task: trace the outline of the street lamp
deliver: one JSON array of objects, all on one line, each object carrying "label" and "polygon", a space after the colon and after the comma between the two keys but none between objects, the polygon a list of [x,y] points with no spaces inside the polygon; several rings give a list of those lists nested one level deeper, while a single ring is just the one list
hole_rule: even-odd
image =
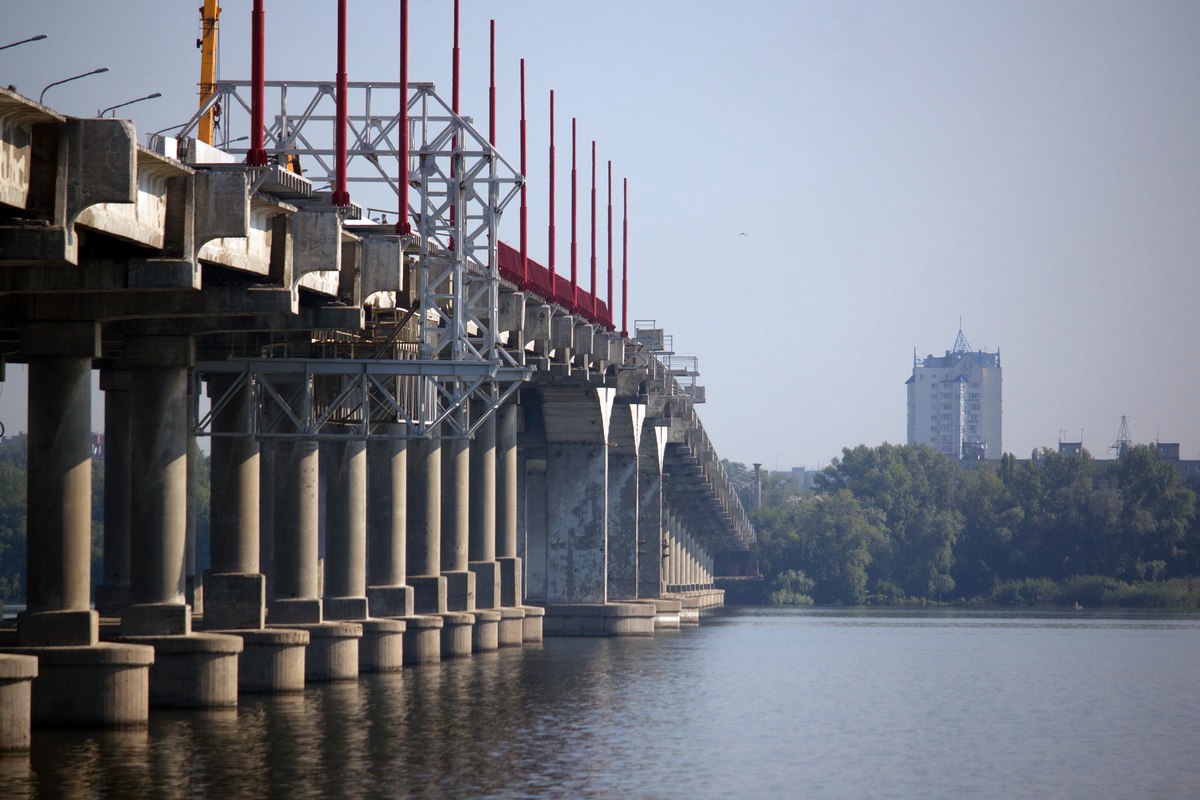
[{"label": "street lamp", "polygon": [[100,67],[84,73],[54,82],[46,86],[39,95],[39,104],[41,104],[45,94],[49,88],[69,82],[92,75],[108,72],[110,68],[104,67]]},{"label": "street lamp", "polygon": [[23,44],[36,41],[39,41],[47,38],[46,34],[40,34],[35,36],[28,38],[6,45],[0,46],[0,50],[11,48]]},{"label": "street lamp", "polygon": [[143,101],[161,97],[161,92],[154,92],[154,93],[128,101],[106,108],[97,113],[97,117],[102,117],[107,113],[116,109],[134,104]]}]

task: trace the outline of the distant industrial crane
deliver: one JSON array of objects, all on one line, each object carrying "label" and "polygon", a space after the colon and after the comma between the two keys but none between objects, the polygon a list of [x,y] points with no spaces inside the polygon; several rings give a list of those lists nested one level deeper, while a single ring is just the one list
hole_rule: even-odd
[{"label": "distant industrial crane", "polygon": [[[216,0],[205,0],[200,10],[201,18],[201,38],[197,39],[196,45],[201,51],[201,77],[199,87],[201,106],[214,94],[217,75],[218,29],[218,19],[221,11]],[[197,138],[206,144],[213,144],[213,129],[215,124],[219,124],[219,110],[213,109],[205,113],[200,122]]]},{"label": "distant industrial crane", "polygon": [[1117,440],[1109,448],[1110,453],[1114,451],[1118,458],[1122,457],[1128,448],[1132,445],[1132,441],[1126,416],[1122,414]]}]

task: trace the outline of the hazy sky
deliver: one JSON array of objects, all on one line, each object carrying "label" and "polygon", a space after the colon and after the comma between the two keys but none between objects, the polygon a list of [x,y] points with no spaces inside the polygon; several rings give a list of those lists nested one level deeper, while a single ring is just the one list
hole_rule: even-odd
[{"label": "hazy sky", "polygon": [[[1200,2],[1033,0],[1029,2],[553,2],[549,0],[463,0],[463,111],[487,129],[487,19],[497,19],[501,151],[517,163],[517,58],[526,57],[530,114],[531,256],[545,259],[547,92],[558,90],[559,264],[567,264],[570,116],[579,117],[581,170],[591,138],[631,186],[631,318],[654,318],[673,335],[677,353],[698,355],[709,400],[700,413],[722,456],[781,468],[824,465],[846,445],[905,441],[906,392],[913,352],[940,354],[953,345],[960,317],[972,346],[1002,351],[1005,450],[1019,454],[1080,435],[1095,455],[1104,456],[1126,414],[1135,440],[1180,441],[1185,459],[1200,457],[1200,45]],[[199,2],[0,0],[0,44],[44,32],[49,39],[0,52],[0,81],[34,97],[51,81],[104,65],[112,71],[49,90],[46,104],[76,116],[159,90],[164,97],[128,108],[141,133],[184,122],[195,109]],[[333,79],[335,0],[268,0],[268,79]],[[398,2],[352,0],[350,79],[397,80]],[[412,2],[410,78],[450,89],[451,2]],[[222,18],[221,78],[249,78],[250,0],[225,0]],[[12,367],[0,414],[10,430],[24,428],[20,369]],[[587,253],[588,210],[581,196],[581,255]],[[515,206],[505,222],[506,239],[516,243]]]}]

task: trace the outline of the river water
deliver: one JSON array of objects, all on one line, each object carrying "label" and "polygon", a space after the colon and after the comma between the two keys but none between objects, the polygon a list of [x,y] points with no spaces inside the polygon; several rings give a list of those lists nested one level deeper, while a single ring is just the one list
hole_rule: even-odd
[{"label": "river water", "polygon": [[1198,616],[965,612],[783,611],[752,609],[707,618],[701,627],[657,634],[653,639],[566,639],[312,689],[296,696],[244,697],[236,712],[153,712],[149,730],[133,732],[36,731],[31,755],[0,758],[0,797],[267,797],[495,797],[1078,798],[1200,798],[1200,620]]}]

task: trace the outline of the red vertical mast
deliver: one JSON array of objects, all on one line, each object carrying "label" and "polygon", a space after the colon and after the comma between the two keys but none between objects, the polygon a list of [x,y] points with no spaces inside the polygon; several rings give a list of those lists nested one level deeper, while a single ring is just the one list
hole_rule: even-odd
[{"label": "red vertical mast", "polygon": [[452,61],[452,109],[456,116],[459,112],[460,78],[459,20],[459,0],[455,0],[454,5],[453,36]]},{"label": "red vertical mast", "polygon": [[578,306],[577,255],[577,179],[576,118],[572,117],[572,125],[571,190],[571,225],[570,258],[572,293],[571,301],[573,310]]},{"label": "red vertical mast", "polygon": [[548,237],[548,267],[550,275],[549,300],[554,301],[556,292],[555,279],[556,278],[555,267],[556,262],[555,255],[555,141],[554,110],[554,90],[550,90],[550,134],[549,157],[549,214]]},{"label": "red vertical mast", "polygon": [[490,22],[490,68],[489,91],[489,142],[494,148],[496,144],[496,93],[495,70],[495,22],[493,18]]},{"label": "red vertical mast", "polygon": [[264,147],[263,128],[265,81],[265,21],[264,0],[254,0],[252,15],[252,86],[251,109],[251,141],[247,156],[248,166],[267,166],[267,154]]},{"label": "red vertical mast", "polygon": [[527,179],[526,122],[525,87],[525,62],[523,57],[520,61],[520,167],[523,181],[520,193],[520,252],[522,267],[523,289],[528,287],[528,249],[527,226]]},{"label": "red vertical mast", "polygon": [[613,239],[613,216],[612,193],[612,163],[610,159],[607,163],[607,287],[607,304],[610,327],[612,322],[615,311],[613,303],[613,255],[612,251]]},{"label": "red vertical mast", "polygon": [[627,317],[628,295],[628,178],[623,180],[623,243],[622,266],[622,327],[621,332],[623,336],[628,337]]},{"label": "red vertical mast", "polygon": [[591,247],[590,262],[592,305],[591,310],[594,319],[598,309],[597,276],[597,228],[596,187],[596,141],[592,139],[591,158]]},{"label": "red vertical mast", "polygon": [[408,87],[408,0],[400,0],[400,101],[399,138],[400,161],[399,200],[399,218],[396,225],[396,233],[401,236],[411,234],[411,225],[409,221],[409,162],[408,158],[409,144]]},{"label": "red vertical mast", "polygon": [[346,22],[347,0],[338,0],[338,16],[336,120],[335,142],[336,156],[336,186],[332,198],[333,206],[350,206],[350,199],[347,189],[347,146],[348,110],[348,81],[346,69]]}]

